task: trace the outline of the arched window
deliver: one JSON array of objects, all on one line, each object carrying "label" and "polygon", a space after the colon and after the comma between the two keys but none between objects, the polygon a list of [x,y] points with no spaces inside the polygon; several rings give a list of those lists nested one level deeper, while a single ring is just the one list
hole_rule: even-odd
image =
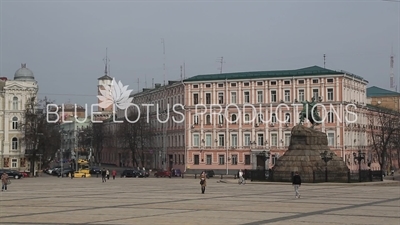
[{"label": "arched window", "polygon": [[12,150],[17,150],[18,148],[18,140],[15,136],[12,140]]},{"label": "arched window", "polygon": [[194,123],[196,126],[199,122],[199,118],[196,114],[194,117]]},{"label": "arched window", "polygon": [[237,120],[237,115],[236,114],[232,114],[231,117],[231,122],[234,124],[236,124]]},{"label": "arched window", "polygon": [[290,119],[290,113],[286,113],[285,116],[285,121],[286,123],[290,123],[291,122]]},{"label": "arched window", "polygon": [[272,113],[271,121],[272,123],[276,123],[277,120],[276,115],[275,113]]},{"label": "arched window", "polygon": [[211,116],[210,115],[206,115],[206,124],[209,125],[211,124]]},{"label": "arched window", "polygon": [[329,112],[328,115],[328,123],[334,123],[334,116],[332,112]]},{"label": "arched window", "polygon": [[246,124],[250,122],[250,115],[249,114],[245,114],[244,119],[244,121]]},{"label": "arched window", "polygon": [[13,117],[12,120],[12,129],[14,130],[18,129],[18,118],[17,117]]},{"label": "arched window", "polygon": [[18,97],[14,96],[13,99],[13,110],[18,110]]}]

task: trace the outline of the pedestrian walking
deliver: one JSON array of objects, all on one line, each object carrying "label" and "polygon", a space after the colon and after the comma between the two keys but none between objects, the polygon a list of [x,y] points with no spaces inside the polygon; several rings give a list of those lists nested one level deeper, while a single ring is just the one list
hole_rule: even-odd
[{"label": "pedestrian walking", "polygon": [[245,181],[243,176],[243,172],[240,168],[238,175],[239,177],[239,184],[245,184]]},{"label": "pedestrian walking", "polygon": [[292,179],[293,180],[292,183],[294,187],[295,193],[295,198],[300,198],[299,188],[301,185],[301,178],[299,174],[297,173],[299,172],[295,172],[295,174]]},{"label": "pedestrian walking", "polygon": [[110,173],[108,169],[107,168],[106,173],[107,180],[109,180],[110,176]]},{"label": "pedestrian walking", "polygon": [[106,182],[106,171],[104,167],[101,172],[102,178],[102,182]]},{"label": "pedestrian walking", "polygon": [[117,173],[116,170],[114,170],[113,169],[112,174],[113,179],[114,181]]},{"label": "pedestrian walking", "polygon": [[9,178],[8,174],[4,172],[1,176],[2,187],[2,191],[7,191],[7,187],[9,182]]},{"label": "pedestrian walking", "polygon": [[206,183],[206,174],[204,170],[200,176],[200,181],[202,195],[203,194],[205,193]]}]

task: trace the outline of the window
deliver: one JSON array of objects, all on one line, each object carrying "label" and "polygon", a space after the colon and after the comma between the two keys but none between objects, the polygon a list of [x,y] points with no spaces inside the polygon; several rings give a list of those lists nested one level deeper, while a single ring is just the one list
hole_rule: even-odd
[{"label": "window", "polygon": [[224,134],[219,134],[218,137],[218,146],[224,146],[225,141],[224,138]]},{"label": "window", "polygon": [[224,165],[225,163],[225,156],[223,155],[219,155],[219,165]]},{"label": "window", "polygon": [[206,134],[206,141],[205,145],[209,147],[211,146],[212,135],[210,134]]},{"label": "window", "polygon": [[276,133],[272,133],[271,136],[271,146],[277,146],[278,144],[278,137]]},{"label": "window", "polygon": [[271,120],[272,123],[276,123],[277,122],[277,118],[275,113],[272,113]]},{"label": "window", "polygon": [[298,84],[304,84],[306,82],[303,80],[298,80]]},{"label": "window", "polygon": [[327,91],[327,100],[329,101],[333,101],[334,99],[333,88],[328,88]]},{"label": "window", "polygon": [[290,123],[290,113],[285,113],[285,121],[286,123]]},{"label": "window", "polygon": [[13,139],[12,137],[12,150],[18,150],[18,140],[15,136]]},{"label": "window", "polygon": [[223,87],[225,85],[221,83],[220,84],[219,82],[218,87]]},{"label": "window", "polygon": [[231,87],[236,87],[237,86],[236,83],[231,83]]},{"label": "window", "polygon": [[245,84],[244,82],[244,86],[247,86],[248,88],[249,84],[247,81]]},{"label": "window", "polygon": [[245,165],[250,165],[251,164],[250,155],[245,155]]},{"label": "window", "polygon": [[258,87],[259,86],[262,86],[263,84],[263,82],[257,82]]},{"label": "window", "polygon": [[232,155],[231,161],[232,163],[232,165],[237,165],[238,161],[238,159],[237,155]]},{"label": "window", "polygon": [[277,102],[277,99],[276,90],[271,90],[271,102]]},{"label": "window", "polygon": [[244,133],[244,146],[250,146],[251,139],[249,138],[251,137],[250,134],[246,133],[245,135]]},{"label": "window", "polygon": [[328,78],[327,81],[327,83],[333,83],[333,78]]},{"label": "window", "polygon": [[211,86],[211,84],[206,84],[206,88],[210,88]]},{"label": "window", "polygon": [[206,104],[211,104],[211,93],[206,93]]},{"label": "window", "polygon": [[198,85],[193,85],[193,88],[198,88]]},{"label": "window", "polygon": [[206,163],[207,165],[211,165],[212,163],[212,155],[207,155],[206,158]]},{"label": "window", "polygon": [[250,115],[249,114],[245,114],[244,117],[244,123],[248,124],[250,121]]},{"label": "window", "polygon": [[199,134],[193,134],[193,146],[198,147],[199,145],[199,141],[200,137]]},{"label": "window", "polygon": [[276,81],[272,81],[271,80],[270,85],[276,85]]},{"label": "window", "polygon": [[18,166],[18,159],[12,159],[11,167],[13,168],[17,168]]},{"label": "window", "polygon": [[250,103],[250,93],[247,91],[245,91],[244,94],[244,103]]},{"label": "window", "polygon": [[219,104],[223,104],[224,102],[224,98],[223,93],[218,93],[218,100]]},{"label": "window", "polygon": [[328,112],[328,123],[334,123],[334,113],[332,112]]},{"label": "window", "polygon": [[257,119],[257,123],[263,123],[263,114],[261,113],[259,113]]},{"label": "window", "polygon": [[285,86],[286,85],[290,84],[290,81],[284,81]]},{"label": "window", "polygon": [[199,158],[199,155],[194,155],[194,163],[195,165],[199,165],[199,160],[200,162]]},{"label": "window", "polygon": [[198,115],[194,115],[194,124],[197,125],[198,125],[199,121],[199,116]]},{"label": "window", "polygon": [[12,122],[12,129],[14,130],[18,129],[18,118],[17,117],[13,117]]},{"label": "window", "polygon": [[237,99],[236,92],[231,92],[231,103],[236,104],[237,103]]},{"label": "window", "polygon": [[329,133],[327,134],[328,138],[328,146],[334,146],[335,140],[334,133]]},{"label": "window", "polygon": [[232,124],[236,124],[237,122],[237,118],[236,114],[232,114],[231,117],[231,122]]},{"label": "window", "polygon": [[263,91],[257,91],[257,103],[263,103]]},{"label": "window", "polygon": [[218,116],[218,120],[219,124],[223,124],[224,120],[224,118],[223,114],[219,114]]},{"label": "window", "polygon": [[207,114],[209,115],[206,115],[206,124],[209,125],[211,124],[211,115]]},{"label": "window", "polygon": [[305,94],[304,90],[299,90],[298,93],[298,101],[303,102],[305,98]]},{"label": "window", "polygon": [[313,96],[316,101],[318,100],[319,92],[319,90],[317,89],[313,89]]},{"label": "window", "polygon": [[284,93],[285,102],[290,102],[290,90],[285,90]]},{"label": "window", "polygon": [[312,83],[315,84],[319,83],[319,80],[318,79],[314,79],[313,78]]},{"label": "window", "polygon": [[18,110],[18,97],[14,96],[16,97],[13,97],[13,110]]},{"label": "window", "polygon": [[285,133],[285,145],[286,147],[290,145],[290,135],[292,134],[288,133]]},{"label": "window", "polygon": [[237,147],[238,142],[237,135],[238,134],[231,134],[231,143],[232,147]]},{"label": "window", "polygon": [[263,146],[264,144],[264,134],[263,133],[259,133],[258,135],[257,133],[257,142],[258,146]]},{"label": "window", "polygon": [[193,96],[193,103],[195,104],[199,104],[199,98],[197,97],[199,97],[198,93],[194,93]]}]

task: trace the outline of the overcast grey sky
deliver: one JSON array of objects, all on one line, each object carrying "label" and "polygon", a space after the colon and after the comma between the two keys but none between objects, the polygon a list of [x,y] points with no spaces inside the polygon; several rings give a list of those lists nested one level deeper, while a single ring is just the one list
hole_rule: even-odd
[{"label": "overcast grey sky", "polygon": [[152,78],[158,83],[163,83],[163,49],[161,38],[165,40],[167,79],[172,80],[180,79],[180,67],[185,60],[187,77],[200,74],[219,73],[217,59],[223,55],[225,63],[223,67],[223,72],[293,69],[316,65],[323,66],[323,54],[326,54],[326,67],[335,70],[345,70],[364,77],[373,85],[389,89],[390,57],[392,45],[395,55],[395,76],[399,75],[400,7],[400,3],[376,0],[362,1],[250,1],[157,1],[142,2],[136,1],[3,1],[1,3],[1,53],[0,76],[5,76],[12,79],[16,70],[24,63],[33,71],[40,88],[40,97],[47,96],[59,103],[68,102],[81,104],[97,102],[97,78],[104,74],[104,66],[105,48],[108,47],[108,55],[110,59],[111,75],[137,92],[137,79],[140,78],[140,88],[146,87],[144,83],[147,77],[147,87],[151,86]]}]

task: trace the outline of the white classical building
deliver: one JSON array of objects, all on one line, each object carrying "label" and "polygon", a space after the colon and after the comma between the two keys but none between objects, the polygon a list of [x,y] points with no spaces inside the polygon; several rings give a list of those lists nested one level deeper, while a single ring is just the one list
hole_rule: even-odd
[{"label": "white classical building", "polygon": [[1,155],[0,168],[8,168],[22,171],[29,170],[29,161],[25,156],[25,146],[23,142],[24,133],[21,126],[23,120],[27,102],[33,97],[37,97],[38,87],[37,82],[32,71],[26,67],[26,64],[21,64],[21,68],[16,71],[14,75],[14,79],[10,80],[5,77],[0,77],[0,145]]}]

